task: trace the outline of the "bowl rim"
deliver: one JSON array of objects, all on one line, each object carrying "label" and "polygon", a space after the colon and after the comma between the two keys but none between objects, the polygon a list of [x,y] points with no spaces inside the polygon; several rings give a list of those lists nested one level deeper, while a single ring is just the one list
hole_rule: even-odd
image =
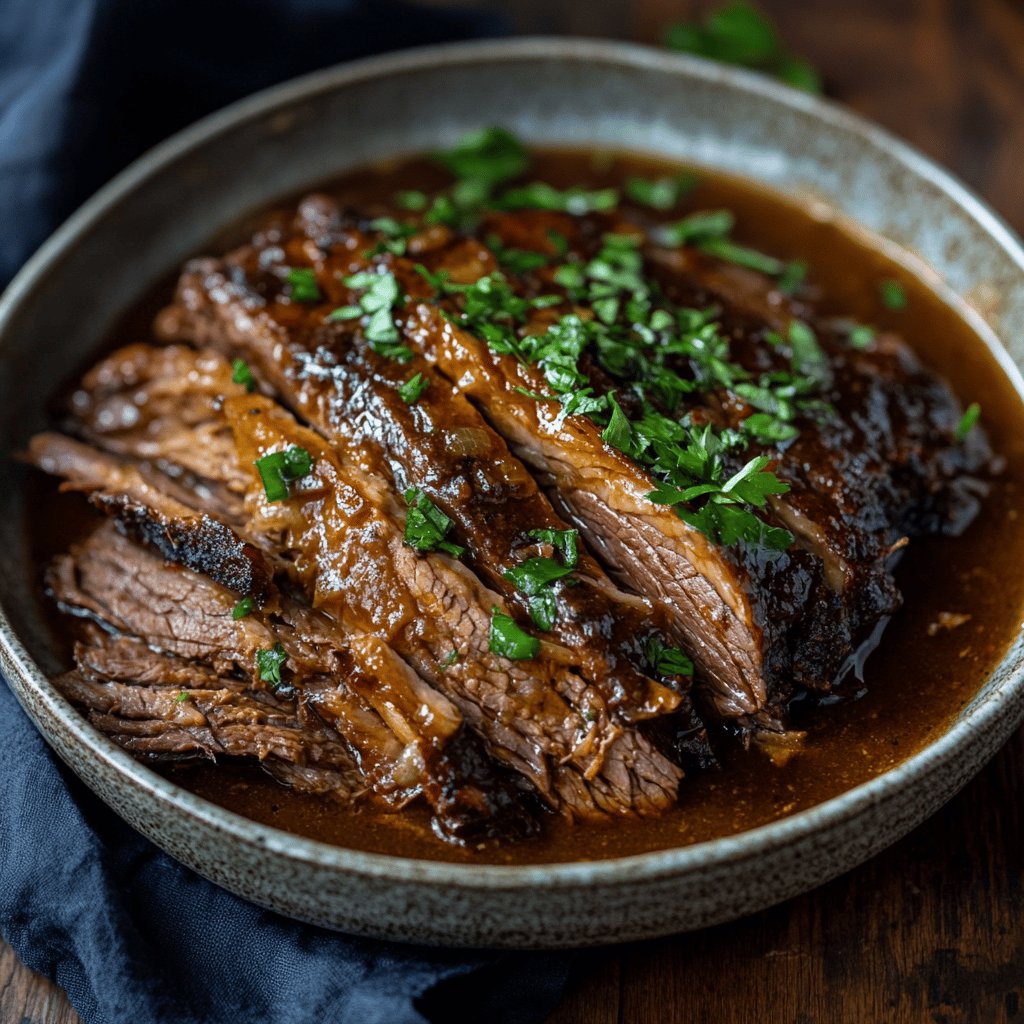
[{"label": "bowl rim", "polygon": [[[37,696],[43,708],[109,767],[158,802],[236,840],[313,867],[389,881],[480,889],[561,888],[624,881],[651,881],[717,865],[738,864],[795,843],[875,808],[936,770],[980,732],[987,731],[1024,693],[1024,666],[1019,662],[982,700],[974,700],[945,732],[905,761],[870,780],[803,811],[739,833],[686,846],[599,860],[505,865],[417,859],[351,849],[297,835],[251,820],[199,797],[141,764],[93,727],[57,691],[35,663],[0,606],[0,660],[7,675],[14,675]],[[65,221],[23,266],[0,298],[0,343],[19,306],[67,250],[127,194],[144,185],[150,176],[228,129],[340,87],[431,67],[545,59],[570,60],[673,73],[712,85],[721,84],[815,119],[881,148],[964,210],[1003,252],[1024,278],[1024,246],[1010,227],[963,183],[894,135],[833,102],[790,88],[756,73],[639,44],[602,40],[538,36],[441,44],[369,57],[322,69],[253,94],[203,118],[144,153],[99,190]],[[1001,344],[994,354],[1020,390],[1020,372]],[[1004,664],[1014,657],[1013,645],[1004,656]]]}]

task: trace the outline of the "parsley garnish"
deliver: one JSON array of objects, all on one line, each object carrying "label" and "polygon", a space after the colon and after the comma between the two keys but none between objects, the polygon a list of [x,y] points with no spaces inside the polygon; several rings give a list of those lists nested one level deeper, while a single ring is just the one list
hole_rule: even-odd
[{"label": "parsley garnish", "polygon": [[289,483],[306,476],[312,471],[312,459],[309,452],[302,447],[294,446],[282,451],[274,452],[257,459],[254,463],[258,470],[263,484],[266,497],[269,502],[284,500],[289,496]]},{"label": "parsley garnish", "polygon": [[628,178],[625,184],[625,194],[633,201],[660,211],[667,212],[676,206],[682,198],[694,190],[700,181],[693,172],[684,172],[674,176],[667,176],[651,179],[636,176]]},{"label": "parsley garnish", "polygon": [[412,351],[400,342],[399,333],[394,321],[392,311],[400,298],[400,288],[394,275],[389,272],[362,271],[345,278],[344,282],[347,287],[364,291],[356,306],[339,307],[327,316],[328,321],[340,321],[366,316],[365,334],[375,352],[383,356],[405,362],[412,358]]},{"label": "parsley garnish", "polygon": [[415,488],[408,488],[404,495],[408,510],[404,537],[405,543],[420,552],[440,550],[456,558],[462,555],[464,548],[443,539],[452,525],[452,520],[433,504],[422,491]]},{"label": "parsley garnish", "polygon": [[245,387],[247,392],[251,393],[256,389],[257,385],[249,367],[244,360],[237,358],[232,361],[232,381]]},{"label": "parsley garnish", "polygon": [[435,154],[435,159],[460,179],[474,180],[493,186],[515,178],[524,173],[529,165],[529,155],[519,140],[505,129],[495,126],[490,126],[470,133],[462,137],[451,150]]},{"label": "parsley garnish", "polygon": [[872,326],[851,322],[847,326],[847,340],[852,348],[860,350],[867,349],[874,342],[876,335],[876,330]]},{"label": "parsley garnish", "polygon": [[551,544],[564,560],[561,564],[553,558],[542,556],[529,558],[503,574],[505,579],[511,581],[520,592],[527,596],[530,614],[535,626],[547,632],[553,627],[557,611],[554,592],[550,585],[571,575],[578,562],[578,530],[530,530],[529,537]]},{"label": "parsley garnish", "polygon": [[498,236],[491,234],[485,240],[485,244],[495,256],[502,267],[513,273],[522,274],[546,266],[549,258],[541,252],[510,247],[506,247]]},{"label": "parsley garnish", "polygon": [[281,669],[288,656],[282,644],[276,643],[271,649],[260,649],[256,651],[255,662],[261,680],[268,683],[275,689],[282,684]]},{"label": "parsley garnish", "polygon": [[489,635],[489,649],[494,654],[514,660],[525,660],[535,658],[540,651],[540,641],[523,631],[512,618],[493,607]]},{"label": "parsley garnish", "polygon": [[413,404],[418,401],[429,386],[430,382],[422,372],[418,372],[411,378],[399,387],[399,394],[402,400],[408,404]]},{"label": "parsley garnish", "polygon": [[458,662],[460,657],[459,652],[455,649],[453,649],[439,663],[441,667],[446,668]]},{"label": "parsley garnish", "polygon": [[780,276],[786,271],[786,264],[774,257],[770,256],[750,247],[737,244],[729,239],[716,237],[703,240],[697,245],[701,251],[727,262],[771,276]]},{"label": "parsley garnish", "polygon": [[970,432],[980,419],[981,409],[979,402],[973,402],[968,406],[960,420],[955,430],[954,437],[958,443],[964,441]]},{"label": "parsley garnish", "polygon": [[789,52],[772,24],[755,8],[744,2],[735,2],[709,15],[701,25],[679,24],[672,26],[666,35],[666,45],[672,49],[695,54],[724,63],[732,64],[763,72],[799,89],[816,94],[822,93],[821,79],[811,65]]},{"label": "parsley garnish", "polygon": [[607,212],[616,208],[620,196],[616,189],[587,190],[580,187],[559,190],[544,182],[535,182],[504,192],[493,204],[503,210],[538,209],[565,212],[579,217],[592,212]]},{"label": "parsley garnish", "polygon": [[319,301],[321,297],[314,270],[307,268],[290,268],[287,272],[285,279],[290,288],[290,297],[297,302],[311,303]]},{"label": "parsley garnish", "polygon": [[369,259],[376,255],[387,252],[399,256],[405,255],[407,239],[418,232],[418,227],[414,224],[401,222],[391,217],[382,217],[371,220],[368,226],[371,230],[381,233],[384,237],[376,243],[374,247],[364,253],[364,258]]},{"label": "parsley garnish", "polygon": [[680,675],[685,676],[692,676],[694,672],[694,666],[692,660],[685,655],[678,649],[667,645],[657,637],[651,636],[644,642],[644,655],[650,669],[655,675],[662,676]]},{"label": "parsley garnish", "polygon": [[898,311],[906,308],[908,300],[906,292],[903,286],[899,281],[892,279],[886,279],[881,284],[881,295],[883,303],[889,310]]},{"label": "parsley garnish", "polygon": [[659,227],[652,235],[659,244],[669,246],[694,245],[718,238],[725,238],[731,231],[735,223],[735,217],[730,211],[729,210],[698,211],[672,223]]},{"label": "parsley garnish", "polygon": [[175,700],[176,703],[181,704],[189,700],[191,695],[188,691],[182,690],[176,695]]},{"label": "parsley garnish", "polygon": [[395,203],[401,208],[413,212],[420,212],[426,209],[428,204],[428,196],[424,192],[417,190],[404,190],[396,193],[394,197]]},{"label": "parsley garnish", "polygon": [[254,599],[250,596],[246,596],[239,601],[234,607],[232,611],[232,620],[239,620],[251,614],[255,607]]},{"label": "parsley garnish", "polygon": [[779,291],[790,296],[794,295],[804,283],[808,269],[807,264],[802,261],[791,261],[785,265],[778,277],[777,286]]}]

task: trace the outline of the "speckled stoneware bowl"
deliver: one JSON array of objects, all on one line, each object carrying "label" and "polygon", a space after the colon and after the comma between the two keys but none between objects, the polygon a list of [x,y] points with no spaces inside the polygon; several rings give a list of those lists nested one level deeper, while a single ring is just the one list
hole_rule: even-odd
[{"label": "speckled stoneware bowl", "polygon": [[[373,159],[433,149],[484,123],[502,123],[531,142],[588,144],[645,151],[736,172],[831,208],[915,255],[938,288],[974,307],[977,326],[1015,381],[1024,352],[1024,250],[998,218],[949,176],[893,138],[833,106],[743,72],[626,44],[520,39],[413,51],[328,70],[254,97],[200,123],[145,156],[82,208],[28,264],[0,302],[0,402],[3,449],[10,452],[44,424],[44,404],[59,369],[81,364],[117,316],[149,285],[202,245],[218,227],[277,196]],[[19,699],[60,756],[128,822],[199,873],[253,901],[302,919],[357,933],[433,943],[555,947],[633,939],[704,926],[754,911],[820,884],[873,855],[931,814],[980,768],[1024,717],[1024,646],[1019,639],[986,686],[945,735],[898,768],[815,808],[740,835],[676,850],[601,862],[519,867],[462,866],[354,852],[299,838],[251,822],[196,798],[137,763],[88,725],[49,684],[45,673],[58,667],[32,601],[33,576],[24,539],[27,509],[19,475],[9,475],[1,490],[0,590],[3,670]]]}]

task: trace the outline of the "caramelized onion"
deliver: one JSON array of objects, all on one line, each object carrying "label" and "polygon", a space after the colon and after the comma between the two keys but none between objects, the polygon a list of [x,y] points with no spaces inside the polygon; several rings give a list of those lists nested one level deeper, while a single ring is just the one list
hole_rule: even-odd
[{"label": "caramelized onion", "polygon": [[487,431],[478,427],[464,427],[452,431],[449,435],[452,451],[458,456],[476,456],[489,453],[491,449],[491,439]]}]

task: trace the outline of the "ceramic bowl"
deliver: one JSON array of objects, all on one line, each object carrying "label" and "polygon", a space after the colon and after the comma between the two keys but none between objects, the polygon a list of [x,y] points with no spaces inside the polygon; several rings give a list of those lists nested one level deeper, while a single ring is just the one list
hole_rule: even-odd
[{"label": "ceramic bowl", "polygon": [[[614,43],[538,39],[466,44],[405,52],[329,69],[256,96],[202,121],[144,156],[92,199],[55,234],[21,272],[0,303],[0,444],[8,453],[43,425],[55,368],[82,365],[119,313],[223,226],[263,203],[368,161],[434,149],[485,123],[501,123],[531,142],[635,149],[746,175],[851,219],[918,260],[948,298],[974,305],[976,326],[1013,378],[1024,355],[1024,250],[1001,221],[949,175],[890,136],[842,109],[744,72],[650,49]],[[9,466],[0,495],[0,583],[2,668],[9,683],[50,744],[81,778],[134,827],[199,873],[248,899],[306,921],[365,935],[445,944],[556,947],[637,939],[721,922],[786,899],[848,870],[899,838],[939,807],[983,765],[1024,717],[1021,639],[945,735],[895,769],[817,807],[742,834],[679,849],[599,862],[516,867],[455,865],[356,852],[297,837],[249,821],[197,798],[139,764],[88,725],[53,688],[45,674],[59,667],[31,596],[34,578],[25,541],[26,501],[19,471]]]}]

